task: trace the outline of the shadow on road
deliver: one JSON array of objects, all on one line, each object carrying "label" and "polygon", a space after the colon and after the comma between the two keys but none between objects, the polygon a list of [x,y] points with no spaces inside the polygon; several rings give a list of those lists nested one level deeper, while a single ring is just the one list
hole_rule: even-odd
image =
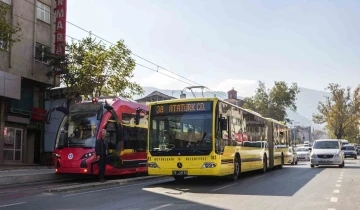
[{"label": "shadow on road", "polygon": [[276,169],[265,174],[260,174],[257,172],[243,173],[240,177],[238,181],[234,182],[228,181],[222,178],[200,177],[188,178],[181,182],[172,181],[163,183],[150,185],[149,187],[156,188],[164,188],[169,189],[169,192],[173,191],[179,193],[184,193],[188,192],[192,193],[221,194],[246,195],[282,196],[292,196],[303,187],[318,174],[324,170],[324,168],[316,168],[312,169],[309,167],[287,166],[280,170]]}]

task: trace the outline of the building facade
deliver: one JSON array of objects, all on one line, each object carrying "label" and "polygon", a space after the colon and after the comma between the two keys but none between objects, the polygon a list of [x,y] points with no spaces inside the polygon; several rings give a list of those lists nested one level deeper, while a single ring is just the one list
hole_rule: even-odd
[{"label": "building facade", "polygon": [[237,91],[233,89],[229,91],[228,92],[228,98],[224,100],[235,105],[242,107],[244,103],[245,102],[241,99],[238,99]]},{"label": "building facade", "polygon": [[158,91],[155,91],[146,96],[142,98],[135,100],[135,101],[139,103],[146,104],[148,102],[162,101],[165,100],[176,99],[175,97],[169,96],[165,94]]},{"label": "building facade", "polygon": [[44,149],[43,146],[44,121],[46,112],[44,105],[44,94],[46,89],[50,87],[59,86],[59,77],[46,77],[46,73],[50,70],[45,55],[45,49],[55,53],[55,41],[56,23],[55,10],[58,2],[54,0],[43,0],[39,1],[35,0],[20,1],[16,0],[0,0],[0,3],[9,5],[9,10],[8,19],[11,23],[20,25],[21,30],[20,35],[21,41],[14,44],[11,48],[5,43],[0,40],[2,49],[0,52],[0,106],[0,145],[0,165],[5,164],[41,164],[41,157]]}]

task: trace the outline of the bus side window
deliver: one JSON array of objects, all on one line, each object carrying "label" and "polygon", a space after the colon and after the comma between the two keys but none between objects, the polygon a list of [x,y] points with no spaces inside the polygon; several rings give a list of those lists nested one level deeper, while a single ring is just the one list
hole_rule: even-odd
[{"label": "bus side window", "polygon": [[127,126],[123,126],[124,132],[124,149],[133,149],[133,135],[132,128]]},{"label": "bus side window", "polygon": [[109,143],[109,149],[116,149],[117,141],[118,141],[117,138],[115,126],[115,123],[111,122],[108,122],[107,126],[106,124],[106,129],[107,133],[106,138]]},{"label": "bus side window", "polygon": [[136,127],[136,137],[134,143],[134,147],[135,151],[141,152],[146,151],[147,141],[147,129],[143,128]]}]

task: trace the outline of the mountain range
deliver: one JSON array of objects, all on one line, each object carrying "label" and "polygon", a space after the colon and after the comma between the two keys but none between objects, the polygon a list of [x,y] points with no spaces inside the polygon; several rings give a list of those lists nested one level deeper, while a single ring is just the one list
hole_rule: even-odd
[{"label": "mountain range", "polygon": [[[297,106],[297,111],[295,112],[287,109],[287,114],[289,119],[293,120],[296,125],[305,126],[312,126],[316,129],[323,129],[324,125],[320,125],[312,123],[312,115],[318,112],[317,108],[319,101],[325,101],[325,96],[329,96],[329,92],[315,90],[306,88],[300,87],[300,92],[297,96],[296,104]],[[155,91],[158,91],[167,95],[179,98],[182,90],[172,90],[160,89],[153,87],[143,87],[145,92],[143,96],[138,95],[134,96],[134,99],[138,99],[146,96]],[[204,97],[213,97],[215,96],[221,99],[227,99],[227,93],[222,91],[211,91],[213,92],[204,91]],[[190,92],[185,92],[187,98],[194,98],[193,94]],[[193,91],[196,97],[202,97],[202,93]],[[243,99],[242,95],[237,98]]]}]

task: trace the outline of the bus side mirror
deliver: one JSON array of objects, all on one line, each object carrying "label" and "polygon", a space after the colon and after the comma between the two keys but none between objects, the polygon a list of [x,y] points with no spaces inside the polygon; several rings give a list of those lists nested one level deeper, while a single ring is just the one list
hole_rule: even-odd
[{"label": "bus side mirror", "polygon": [[225,118],[221,118],[219,119],[220,123],[220,127],[223,132],[225,130],[226,131],[228,127],[227,123],[227,119]]}]

